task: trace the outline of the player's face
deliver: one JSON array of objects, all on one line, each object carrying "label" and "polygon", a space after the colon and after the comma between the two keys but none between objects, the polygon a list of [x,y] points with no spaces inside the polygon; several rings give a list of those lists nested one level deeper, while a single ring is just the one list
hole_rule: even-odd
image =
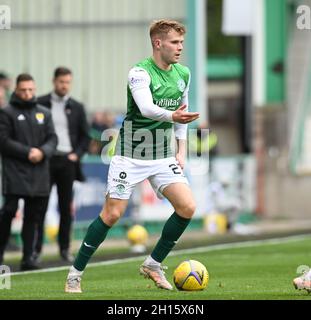
[{"label": "player's face", "polygon": [[35,85],[34,81],[30,81],[32,80],[28,81],[22,81],[18,83],[16,89],[15,88],[15,93],[20,99],[24,101],[28,101],[32,99],[34,97],[35,93]]},{"label": "player's face", "polygon": [[174,30],[171,30],[167,35],[165,38],[159,40],[159,48],[161,55],[162,60],[167,64],[173,64],[178,62],[181,56],[181,53],[183,49],[184,36],[180,34]]},{"label": "player's face", "polygon": [[71,88],[72,79],[72,75],[68,74],[67,75],[63,75],[59,76],[53,80],[54,86],[54,90],[57,95],[61,97],[62,97],[68,94]]}]

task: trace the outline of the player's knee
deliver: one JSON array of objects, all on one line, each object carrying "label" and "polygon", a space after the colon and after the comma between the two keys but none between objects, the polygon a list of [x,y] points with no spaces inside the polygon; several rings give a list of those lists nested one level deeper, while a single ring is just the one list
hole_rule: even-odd
[{"label": "player's knee", "polygon": [[119,209],[115,207],[110,207],[105,210],[102,211],[101,216],[102,220],[108,225],[111,226],[115,224],[120,218],[121,217],[121,213]]},{"label": "player's knee", "polygon": [[191,201],[177,209],[176,211],[184,217],[189,219],[193,216],[196,209],[196,205],[194,201]]}]

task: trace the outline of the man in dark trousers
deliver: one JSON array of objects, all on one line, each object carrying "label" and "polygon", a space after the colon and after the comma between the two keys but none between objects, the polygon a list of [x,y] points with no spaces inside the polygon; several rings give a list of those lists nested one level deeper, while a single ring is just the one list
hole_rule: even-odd
[{"label": "man in dark trousers", "polygon": [[55,133],[52,119],[51,112],[38,104],[35,95],[35,84],[33,78],[28,74],[20,74],[17,78],[15,91],[12,95],[8,106],[0,110],[0,150],[2,157],[3,171],[2,169],[4,203],[0,215],[0,266],[2,263],[4,251],[10,235],[11,223],[16,213],[18,206],[18,201],[21,197],[25,200],[22,231],[23,249],[23,256],[21,264],[21,270],[28,270],[37,269],[38,265],[32,260],[35,236],[35,231],[40,217],[43,217],[47,208],[50,188],[49,175],[49,159],[54,152],[57,144],[57,137]]},{"label": "man in dark trousers", "polygon": [[[50,161],[51,186],[56,183],[57,188],[59,209],[60,211],[60,222],[59,226],[58,239],[60,254],[63,260],[70,262],[74,259],[70,252],[70,239],[71,227],[73,219],[71,206],[73,197],[72,192],[74,180],[83,180],[83,176],[80,164],[80,159],[88,149],[90,139],[88,133],[89,129],[86,118],[84,106],[69,96],[72,80],[72,72],[67,68],[63,67],[59,67],[55,70],[53,82],[54,88],[52,93],[38,98],[38,102],[51,110],[56,133],[58,137],[58,143],[56,151]],[[42,249],[44,220],[42,220],[39,229],[37,241],[35,248],[36,253],[34,257],[38,259]]]}]

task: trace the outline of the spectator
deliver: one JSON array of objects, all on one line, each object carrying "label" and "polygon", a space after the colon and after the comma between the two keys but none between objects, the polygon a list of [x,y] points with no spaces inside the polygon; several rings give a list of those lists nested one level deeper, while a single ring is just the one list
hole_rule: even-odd
[{"label": "spectator", "polygon": [[8,106],[0,110],[0,151],[2,155],[3,167],[3,188],[2,192],[5,197],[4,204],[1,210],[0,219],[0,265],[2,264],[3,256],[10,234],[12,220],[16,213],[18,206],[18,199],[23,198],[25,203],[22,232],[23,248],[23,256],[21,264],[21,270],[28,270],[37,269],[38,265],[32,259],[36,225],[47,209],[49,192],[49,166],[48,159],[54,152],[57,142],[57,137],[55,133],[50,111],[38,105],[35,95],[35,84],[33,78],[28,74],[22,74],[17,77],[15,93],[13,93]]},{"label": "spectator", "polygon": [[0,87],[3,87],[5,91],[5,95],[6,101],[9,101],[11,94],[11,80],[7,74],[3,72],[0,72]]},{"label": "spectator", "polygon": [[[60,213],[60,220],[58,236],[58,242],[61,256],[64,261],[72,261],[73,257],[70,253],[70,239],[71,227],[73,219],[72,209],[72,192],[74,180],[84,181],[80,164],[80,160],[84,153],[88,150],[89,140],[88,133],[89,129],[86,118],[84,106],[69,95],[72,82],[72,72],[68,68],[62,67],[58,67],[54,73],[53,83],[54,87],[53,92],[38,98],[38,102],[51,110],[56,133],[58,138],[58,142],[56,151],[50,161],[50,165],[51,185],[56,184],[58,195],[58,201]],[[42,249],[44,229],[44,216],[39,225],[34,258],[38,259]]]},{"label": "spectator", "polygon": [[103,147],[114,140],[110,147],[107,151],[109,153],[106,155],[110,156],[110,149],[114,149],[115,142],[117,135],[117,129],[116,132],[111,131],[103,137],[103,132],[109,129],[113,129],[115,125],[115,116],[110,112],[106,111],[104,112],[96,112],[93,117],[91,125],[90,135],[92,139],[90,144],[89,151],[92,155],[93,154],[101,155]]},{"label": "spectator", "polygon": [[0,109],[5,107],[7,103],[6,97],[6,93],[4,88],[1,85],[0,87]]},{"label": "spectator", "polygon": [[210,132],[207,123],[201,123],[197,128],[194,134],[194,130],[192,130],[190,135],[189,142],[189,151],[190,155],[195,156],[215,156],[217,153],[217,136],[214,132]]}]

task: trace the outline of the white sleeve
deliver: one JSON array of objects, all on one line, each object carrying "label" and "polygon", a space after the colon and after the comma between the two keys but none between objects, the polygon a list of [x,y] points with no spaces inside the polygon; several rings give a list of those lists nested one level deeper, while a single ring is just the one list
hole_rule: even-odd
[{"label": "white sleeve", "polygon": [[[176,139],[181,140],[187,140],[187,130],[188,126],[187,124],[175,123],[174,124],[174,131]],[[184,110],[188,112],[188,101],[189,103],[188,96],[190,84],[190,73],[188,83],[185,89],[182,97],[181,104],[182,105],[186,104],[187,106],[187,108]]]},{"label": "white sleeve", "polygon": [[149,118],[153,120],[167,122],[173,122],[172,117],[173,111],[166,110],[154,104],[151,92],[149,87],[151,82],[151,80],[149,75],[143,68],[135,67],[130,70],[128,77],[128,83],[133,97],[140,111],[144,117]]}]

